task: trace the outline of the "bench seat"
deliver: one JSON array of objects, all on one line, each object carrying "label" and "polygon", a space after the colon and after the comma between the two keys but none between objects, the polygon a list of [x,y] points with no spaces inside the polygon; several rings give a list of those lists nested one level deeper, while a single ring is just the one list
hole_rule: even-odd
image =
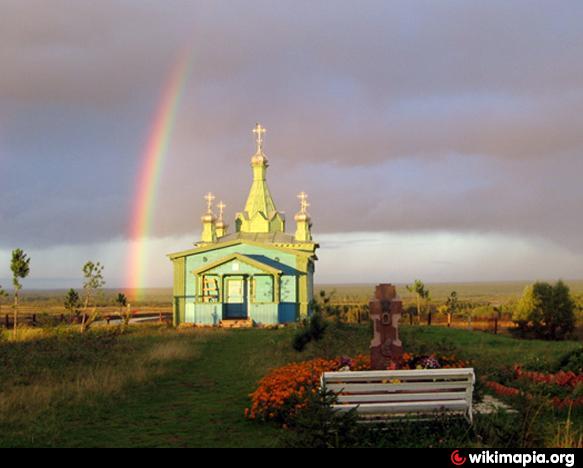
[{"label": "bench seat", "polygon": [[475,379],[474,369],[469,368],[461,369],[414,370],[350,372],[329,372],[322,375],[321,384],[326,390],[334,392],[337,396],[337,403],[333,406],[336,410],[344,412],[355,410],[363,417],[376,419],[398,415],[415,415],[444,412],[462,414],[472,423],[472,402]]}]

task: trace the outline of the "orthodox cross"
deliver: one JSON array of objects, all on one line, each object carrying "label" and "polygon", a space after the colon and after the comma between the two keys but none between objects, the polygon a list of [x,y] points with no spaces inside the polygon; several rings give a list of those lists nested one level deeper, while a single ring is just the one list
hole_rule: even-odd
[{"label": "orthodox cross", "polygon": [[263,146],[263,136],[266,132],[265,128],[260,125],[262,124],[257,123],[255,129],[254,127],[253,132],[256,136],[257,151],[259,154],[262,150]]},{"label": "orthodox cross", "polygon": [[207,212],[208,214],[212,214],[212,204],[216,197],[210,192],[203,198],[207,201]]},{"label": "orthodox cross", "polygon": [[220,201],[217,206],[217,207],[219,211],[219,220],[223,222],[223,218],[224,210],[226,207],[226,206],[223,201]]},{"label": "orthodox cross", "polygon": [[307,213],[307,209],[310,205],[308,202],[308,196],[305,192],[301,192],[298,196],[299,201],[300,199],[301,213]]}]

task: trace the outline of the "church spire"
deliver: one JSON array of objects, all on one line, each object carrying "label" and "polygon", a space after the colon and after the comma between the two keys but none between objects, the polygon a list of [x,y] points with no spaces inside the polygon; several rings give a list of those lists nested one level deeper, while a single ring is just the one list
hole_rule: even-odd
[{"label": "church spire", "polygon": [[277,211],[275,204],[266,181],[266,172],[269,165],[267,157],[263,150],[264,136],[266,129],[258,123],[252,131],[256,138],[256,151],[251,160],[251,165],[253,172],[253,181],[245,207],[245,210],[237,215],[237,231],[252,233],[260,233],[281,232],[285,232],[285,221],[283,215]]}]

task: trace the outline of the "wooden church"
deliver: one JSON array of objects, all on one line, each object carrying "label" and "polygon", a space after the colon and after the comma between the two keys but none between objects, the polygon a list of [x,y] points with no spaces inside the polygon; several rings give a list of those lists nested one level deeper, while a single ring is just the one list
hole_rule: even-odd
[{"label": "wooden church", "polygon": [[295,234],[286,234],[285,229],[285,216],[277,210],[266,181],[268,160],[263,150],[264,128],[258,123],[253,132],[256,136],[257,150],[251,161],[253,181],[244,210],[236,215],[234,232],[230,234],[223,218],[225,206],[221,201],[217,206],[218,216],[213,211],[214,196],[210,193],[206,195],[207,211],[202,217],[202,238],[192,249],[168,255],[174,266],[174,321],[176,325],[183,323],[210,326],[237,326],[270,325],[290,323],[308,315],[313,294],[314,269],[318,245],[312,240],[310,219],[306,194],[302,192],[299,196],[301,207],[295,217],[296,225]]}]

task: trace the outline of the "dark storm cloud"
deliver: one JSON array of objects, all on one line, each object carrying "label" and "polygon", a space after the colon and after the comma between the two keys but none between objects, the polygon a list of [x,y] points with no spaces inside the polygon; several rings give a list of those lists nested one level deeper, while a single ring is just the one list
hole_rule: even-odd
[{"label": "dark storm cloud", "polygon": [[259,119],[268,127],[267,151],[272,161],[270,181],[278,202],[292,217],[299,188],[312,193],[314,220],[319,231],[430,230],[496,232],[542,237],[580,252],[583,218],[577,214],[583,201],[583,119],[583,4],[579,2],[489,2],[441,1],[394,2],[234,1],[149,1],[13,0],[2,2],[0,18],[0,191],[1,245],[12,247],[16,241],[45,245],[113,239],[125,234],[140,156],[160,91],[176,57],[185,46],[192,45],[193,67],[161,185],[156,218],[155,235],[197,233],[203,193],[212,189],[225,198],[232,212],[241,208],[249,185],[248,158],[253,149],[249,129]]}]

